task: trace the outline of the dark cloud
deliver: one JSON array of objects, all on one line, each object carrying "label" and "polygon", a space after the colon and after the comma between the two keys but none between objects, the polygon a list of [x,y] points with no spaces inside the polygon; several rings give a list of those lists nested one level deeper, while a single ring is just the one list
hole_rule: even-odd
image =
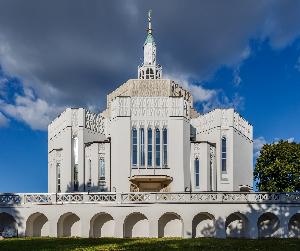
[{"label": "dark cloud", "polygon": [[249,51],[248,46],[249,39],[269,39],[274,47],[281,47],[291,42],[300,32],[300,2],[291,0],[283,1],[255,1],[251,0],[213,1],[183,1],[179,0],[159,1],[80,1],[44,1],[36,0],[18,1],[0,1],[0,64],[6,72],[21,79],[27,87],[33,88],[39,98],[46,100],[48,104],[57,106],[74,105],[95,105],[103,109],[106,99],[106,94],[128,79],[137,77],[137,66],[141,61],[143,44],[145,36],[147,10],[152,8],[154,32],[158,47],[159,62],[163,65],[164,72],[173,75],[193,76],[199,79],[207,78],[221,65],[235,65],[245,58],[245,52]]}]

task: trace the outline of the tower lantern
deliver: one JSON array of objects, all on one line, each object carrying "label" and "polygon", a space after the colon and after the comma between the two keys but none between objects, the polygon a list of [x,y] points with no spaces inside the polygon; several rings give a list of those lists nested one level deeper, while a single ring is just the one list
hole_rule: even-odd
[{"label": "tower lantern", "polygon": [[144,53],[144,60],[142,64],[138,68],[138,78],[141,79],[161,79],[162,77],[162,67],[158,64],[156,62],[156,44],[154,40],[151,19],[152,19],[151,14],[151,10],[149,10],[148,15],[148,21],[147,36],[143,47]]}]

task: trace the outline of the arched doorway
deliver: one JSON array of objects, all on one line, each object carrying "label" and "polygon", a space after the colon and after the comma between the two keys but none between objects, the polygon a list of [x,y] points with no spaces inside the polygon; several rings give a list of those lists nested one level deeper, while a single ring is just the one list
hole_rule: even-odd
[{"label": "arched doorway", "polygon": [[174,213],[165,213],[159,218],[158,223],[158,237],[182,237],[183,233],[183,226],[182,219],[178,214]]},{"label": "arched doorway", "polygon": [[69,212],[64,214],[59,218],[57,225],[57,230],[58,232],[57,236],[59,237],[63,237],[80,236],[81,231],[80,230],[80,219],[76,214]]},{"label": "arched doorway", "polygon": [[26,236],[33,237],[49,236],[49,229],[48,218],[43,214],[38,212],[29,216],[26,222]]},{"label": "arched doorway", "polygon": [[127,216],[124,222],[124,227],[123,225],[124,233],[124,237],[149,237],[149,223],[148,219],[144,214],[137,212],[138,213],[133,213]]},{"label": "arched doorway", "polygon": [[0,214],[0,236],[13,237],[18,236],[18,227],[15,218],[11,215],[5,212],[1,213]]},{"label": "arched doorway", "polygon": [[215,220],[214,216],[208,213],[205,212],[197,214],[193,219],[192,224],[192,236],[193,238],[202,237],[211,237],[215,236]]},{"label": "arched doorway", "polygon": [[243,238],[247,237],[248,233],[248,220],[246,216],[238,212],[236,212],[231,214],[226,218],[225,225],[226,236],[228,237],[235,238]]},{"label": "arched doorway", "polygon": [[300,213],[297,213],[293,215],[290,219],[288,225],[289,233],[289,237],[298,238],[300,238]]},{"label": "arched doorway", "polygon": [[278,218],[275,214],[268,212],[263,214],[259,217],[257,224],[258,230],[258,235],[260,238],[273,237],[277,236],[279,234],[278,231],[280,223]]},{"label": "arched doorway", "polygon": [[99,213],[92,217],[92,218],[90,222],[90,237],[96,238],[103,237],[114,237],[114,232],[115,224],[114,219],[110,214],[106,213]]}]

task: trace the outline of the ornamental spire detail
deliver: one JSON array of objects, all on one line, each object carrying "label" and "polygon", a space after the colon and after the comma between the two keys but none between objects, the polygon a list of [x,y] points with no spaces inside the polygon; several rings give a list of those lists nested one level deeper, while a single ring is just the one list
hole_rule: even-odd
[{"label": "ornamental spire detail", "polygon": [[152,32],[153,34],[152,23],[152,15],[151,17],[152,12],[153,11],[149,10],[148,15],[148,21],[147,36],[143,47],[144,53],[144,60],[142,64],[138,68],[138,78],[141,79],[161,79],[162,77],[162,67],[158,64],[156,62],[156,44]]}]

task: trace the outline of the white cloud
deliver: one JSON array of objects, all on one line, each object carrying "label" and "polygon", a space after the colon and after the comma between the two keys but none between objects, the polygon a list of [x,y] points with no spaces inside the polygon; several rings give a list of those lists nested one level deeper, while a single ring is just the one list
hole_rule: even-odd
[{"label": "white cloud", "polygon": [[7,95],[6,94],[6,84],[8,83],[8,79],[4,77],[2,78],[0,78],[0,97],[3,96]]},{"label": "white cloud", "polygon": [[261,136],[259,137],[254,139],[253,144],[253,150],[254,158],[255,158],[259,157],[261,148],[263,147],[263,145],[267,143],[267,142],[263,136]]},{"label": "white cloud", "polygon": [[239,86],[241,84],[242,80],[242,78],[240,76],[240,71],[239,67],[238,67],[234,69],[233,76],[233,82],[235,86]]},{"label": "white cloud", "polygon": [[8,126],[9,120],[4,114],[0,112],[0,127],[4,127]]},{"label": "white cloud", "polygon": [[203,112],[208,112],[216,108],[233,108],[236,110],[243,110],[244,108],[244,97],[241,96],[237,93],[236,92],[232,98],[230,98],[226,95],[220,90],[219,90],[217,95],[213,98],[207,102],[202,104],[203,110]]},{"label": "white cloud", "polygon": [[7,116],[19,121],[23,122],[28,125],[34,130],[46,130],[49,123],[56,115],[64,109],[64,107],[58,107],[54,105],[50,106],[46,101],[39,98],[34,97],[33,92],[29,89],[24,89],[24,95],[16,95],[15,98],[14,103],[8,103],[4,100],[0,100],[0,110]]},{"label": "white cloud", "polygon": [[212,99],[217,95],[217,91],[213,89],[204,88],[202,85],[198,84],[193,84],[188,81],[188,76],[184,75],[165,74],[163,78],[176,80],[177,84],[178,83],[184,88],[190,91],[193,96],[193,99],[195,103],[198,102],[206,102]]}]

